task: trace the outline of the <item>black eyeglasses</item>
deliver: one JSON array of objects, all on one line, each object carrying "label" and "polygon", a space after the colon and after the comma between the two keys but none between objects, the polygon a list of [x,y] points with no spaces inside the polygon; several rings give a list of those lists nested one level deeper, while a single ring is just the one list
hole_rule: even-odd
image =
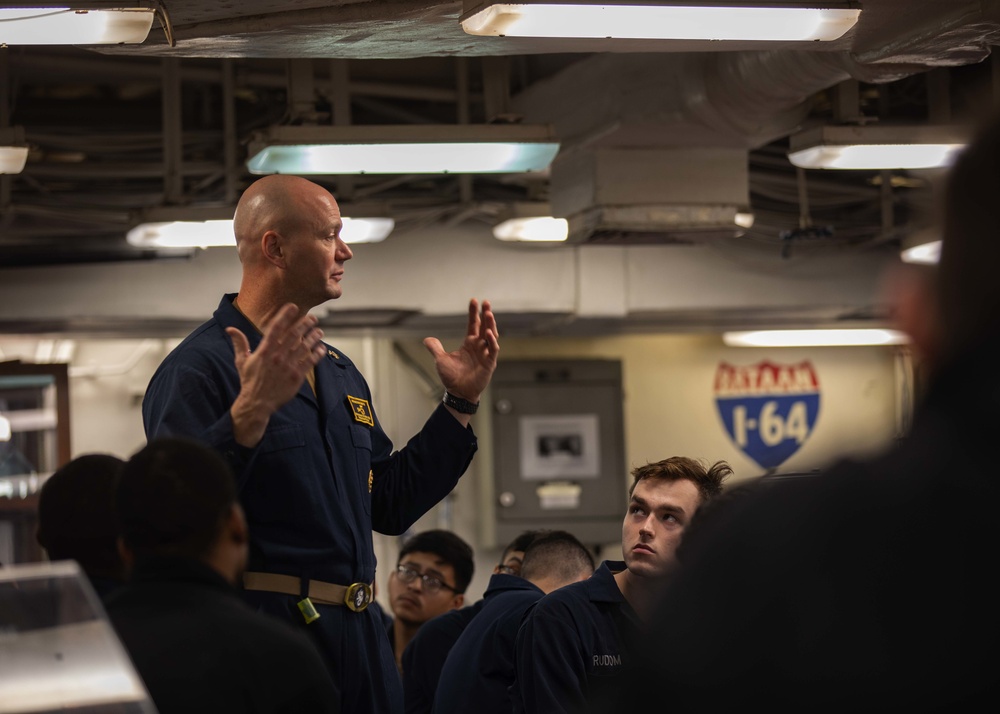
[{"label": "black eyeglasses", "polygon": [[396,575],[403,583],[408,584],[412,582],[419,577],[421,581],[423,589],[427,592],[432,594],[438,592],[442,587],[457,594],[458,590],[445,583],[438,577],[422,573],[418,570],[403,564],[397,566],[396,571]]}]

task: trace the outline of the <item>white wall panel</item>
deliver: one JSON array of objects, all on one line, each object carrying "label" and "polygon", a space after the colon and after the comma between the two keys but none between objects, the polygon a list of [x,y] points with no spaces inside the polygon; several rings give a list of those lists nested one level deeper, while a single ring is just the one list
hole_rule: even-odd
[{"label": "white wall panel", "polygon": [[[712,244],[692,245],[569,246],[544,247],[506,244],[493,239],[487,227],[400,231],[382,243],[355,245],[355,258],[347,262],[343,298],[320,309],[412,308],[430,315],[463,315],[468,297],[489,298],[499,315],[526,312],[559,312],[606,316],[646,311],[824,307],[869,308],[878,302],[879,274],[895,258],[873,259],[872,253],[804,251],[785,261],[774,248],[723,249]],[[218,248],[201,251],[190,259],[0,270],[0,320],[145,317],[201,319],[211,314],[223,292],[239,290],[240,267],[234,250]]]}]

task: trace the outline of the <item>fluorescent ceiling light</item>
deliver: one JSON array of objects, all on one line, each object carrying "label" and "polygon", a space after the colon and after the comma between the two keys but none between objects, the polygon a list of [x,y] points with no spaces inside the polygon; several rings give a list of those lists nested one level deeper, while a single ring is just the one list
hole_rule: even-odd
[{"label": "fluorescent ceiling light", "polygon": [[184,248],[235,247],[232,219],[217,219],[219,220],[157,222],[140,224],[128,231],[126,239],[130,245],[141,248]]},{"label": "fluorescent ceiling light", "polygon": [[504,221],[493,228],[493,236],[502,241],[550,242],[565,241],[568,236],[568,223],[567,219],[548,216],[534,216],[536,217],[512,218]]},{"label": "fluorescent ceiling light", "polygon": [[22,126],[0,128],[0,174],[17,174],[22,172],[26,164],[28,153],[28,147],[26,143]]},{"label": "fluorescent ceiling light", "polygon": [[807,347],[830,346],[872,346],[909,344],[909,339],[904,333],[893,330],[865,328],[867,329],[815,329],[793,330],[771,330],[740,332],[727,332],[723,334],[723,341],[727,346],[742,347]]},{"label": "fluorescent ceiling light", "polygon": [[530,0],[512,3],[489,0],[466,0],[460,21],[465,32],[472,35],[571,38],[797,41],[834,40],[842,36],[856,24],[861,11],[848,6],[856,3],[815,0],[811,2],[763,1],[748,3],[721,0],[710,4],[697,0],[657,3],[599,2],[537,2]]},{"label": "fluorescent ceiling light", "polygon": [[59,7],[0,8],[0,43],[8,45],[57,45],[134,44],[143,42],[149,33],[155,11],[151,8],[92,9],[84,7],[63,6]]},{"label": "fluorescent ceiling light", "polygon": [[566,219],[552,216],[551,205],[545,201],[519,201],[508,204],[497,218],[498,222],[493,229],[493,235],[498,240],[514,242],[558,242],[568,240],[569,224]]},{"label": "fluorescent ceiling light", "polygon": [[[236,247],[233,226],[233,208],[197,207],[166,207],[159,209],[151,209],[142,215],[147,219],[158,217],[165,220],[148,220],[131,229],[125,237],[130,245],[141,248],[161,248],[165,249],[223,247]],[[341,235],[345,243],[351,244],[383,241],[394,229],[394,219],[386,217],[341,217],[344,223]],[[225,215],[230,217],[220,219],[217,215]]]},{"label": "fluorescent ceiling light", "polygon": [[0,442],[6,442],[11,440],[12,436],[12,429],[10,421],[8,418],[0,414]]},{"label": "fluorescent ceiling light", "polygon": [[558,151],[559,145],[549,127],[525,125],[405,125],[401,126],[277,126],[254,135],[249,146],[247,166],[252,174],[319,174],[323,175],[364,174],[512,173],[540,171],[548,167]]},{"label": "fluorescent ceiling light", "polygon": [[341,236],[345,243],[351,244],[381,242],[386,239],[395,227],[394,219],[387,217],[342,217],[343,227]]},{"label": "fluorescent ceiling light", "polygon": [[939,230],[933,229],[925,229],[906,234],[902,240],[901,259],[905,262],[919,264],[935,264],[939,262],[942,243]]},{"label": "fluorescent ceiling light", "polygon": [[788,157],[791,163],[802,168],[815,169],[881,170],[886,169],[923,169],[949,166],[967,144],[968,130],[962,126],[827,126],[806,131],[791,137]]},{"label": "fluorescent ceiling light", "polygon": [[937,240],[904,249],[901,253],[901,258],[904,262],[920,264],[937,264],[940,258],[941,244],[941,240]]},{"label": "fluorescent ceiling light", "polygon": [[26,164],[28,153],[28,147],[6,146],[0,146],[0,174],[17,174],[22,172]]}]

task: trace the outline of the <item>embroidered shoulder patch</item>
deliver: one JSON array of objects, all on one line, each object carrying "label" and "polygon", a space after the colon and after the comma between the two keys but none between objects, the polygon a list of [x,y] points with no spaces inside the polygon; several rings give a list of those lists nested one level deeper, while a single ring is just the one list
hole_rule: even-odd
[{"label": "embroidered shoulder patch", "polygon": [[348,400],[352,409],[353,417],[356,422],[364,424],[370,427],[374,427],[374,422],[369,402],[367,400],[348,395]]}]

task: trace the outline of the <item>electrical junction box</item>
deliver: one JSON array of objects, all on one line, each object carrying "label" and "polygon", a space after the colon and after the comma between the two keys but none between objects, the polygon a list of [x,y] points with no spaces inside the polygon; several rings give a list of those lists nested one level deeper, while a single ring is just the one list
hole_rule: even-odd
[{"label": "electrical junction box", "polygon": [[496,514],[496,536],[499,542],[508,543],[525,530],[545,528],[567,530],[589,546],[620,541],[627,491],[624,444],[621,362],[608,360],[517,360],[500,362],[492,380],[494,475]]}]

